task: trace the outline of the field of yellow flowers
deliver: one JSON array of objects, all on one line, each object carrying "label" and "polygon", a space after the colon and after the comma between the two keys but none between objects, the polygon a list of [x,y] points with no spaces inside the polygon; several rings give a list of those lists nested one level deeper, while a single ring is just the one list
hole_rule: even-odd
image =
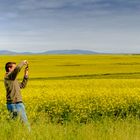
[{"label": "field of yellow flowers", "polygon": [[[29,120],[33,121],[33,122],[43,118],[47,122],[54,122],[63,123],[69,121],[84,123],[91,122],[98,119],[108,117],[115,118],[140,117],[140,61],[140,55],[39,55],[41,56],[33,55],[28,56],[1,56],[1,60],[0,64],[1,68],[0,74],[2,75],[0,81],[0,115],[0,119],[7,115],[5,100],[5,91],[3,82],[4,70],[4,66],[7,61],[14,61],[18,63],[26,58],[29,62],[29,66],[30,76],[28,84],[26,88],[22,90],[22,94],[23,98],[26,108]],[[22,79],[23,71],[17,76],[20,81]]]},{"label": "field of yellow flowers", "polygon": [[[0,59],[0,125],[1,131],[0,136],[0,140],[17,140],[21,139],[26,140],[45,140],[43,139],[52,140],[104,140],[104,139],[111,140],[132,140],[140,138],[140,95],[140,55],[19,55],[21,56],[16,55],[2,56],[1,54]],[[6,103],[5,90],[3,80],[5,73],[4,67],[6,62],[11,61],[19,62],[25,59],[29,61],[29,81],[26,88],[21,91],[27,114],[31,127],[31,132],[29,133],[27,128],[18,121],[9,119],[9,115],[6,108]],[[21,81],[24,73],[24,69],[22,69],[17,78]]]}]

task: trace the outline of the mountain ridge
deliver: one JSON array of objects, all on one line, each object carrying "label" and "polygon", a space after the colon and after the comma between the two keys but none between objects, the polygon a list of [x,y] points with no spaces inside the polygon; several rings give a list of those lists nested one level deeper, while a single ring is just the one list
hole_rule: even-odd
[{"label": "mountain ridge", "polygon": [[19,52],[7,50],[0,50],[0,55],[11,55],[26,54],[33,54],[31,55],[36,54],[97,54],[99,53],[94,51],[88,50],[82,50],[74,49],[76,50],[71,49],[73,50],[50,50],[42,52],[27,52],[29,51],[23,52]]}]

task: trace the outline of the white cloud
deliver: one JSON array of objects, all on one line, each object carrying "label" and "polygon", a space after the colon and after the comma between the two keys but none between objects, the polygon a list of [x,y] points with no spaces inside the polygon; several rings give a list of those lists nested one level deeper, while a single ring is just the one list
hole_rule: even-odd
[{"label": "white cloud", "polygon": [[140,50],[138,47],[140,43],[138,36],[140,36],[140,30],[139,26],[140,22],[139,15],[140,10],[138,8],[140,5],[140,1],[136,0],[119,0],[115,1],[109,0],[20,0],[12,0],[12,2],[8,0],[2,1],[0,0],[0,31],[0,49],[4,48],[22,50],[27,49],[31,50],[33,49],[37,50],[54,49],[68,49],[73,48],[99,50],[101,51],[110,50],[114,52],[117,51],[131,51],[133,45],[133,50],[136,51]]}]

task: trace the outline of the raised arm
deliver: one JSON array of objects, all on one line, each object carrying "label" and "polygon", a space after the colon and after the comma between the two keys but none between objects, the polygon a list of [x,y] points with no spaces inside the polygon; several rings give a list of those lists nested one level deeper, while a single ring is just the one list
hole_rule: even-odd
[{"label": "raised arm", "polygon": [[19,84],[20,88],[25,88],[26,84],[27,86],[28,78],[28,66],[25,68],[23,81],[20,83]]},{"label": "raised arm", "polygon": [[7,74],[7,78],[11,80],[15,80],[22,67],[25,65],[27,65],[27,61],[25,60],[23,61],[16,66],[15,69]]}]

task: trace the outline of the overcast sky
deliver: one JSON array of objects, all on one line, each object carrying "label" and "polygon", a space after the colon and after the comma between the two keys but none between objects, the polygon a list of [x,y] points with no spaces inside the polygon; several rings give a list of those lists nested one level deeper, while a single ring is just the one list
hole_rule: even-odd
[{"label": "overcast sky", "polygon": [[140,0],[0,0],[0,50],[28,51],[42,51],[64,49],[86,49],[100,52],[127,53],[140,53]]}]

